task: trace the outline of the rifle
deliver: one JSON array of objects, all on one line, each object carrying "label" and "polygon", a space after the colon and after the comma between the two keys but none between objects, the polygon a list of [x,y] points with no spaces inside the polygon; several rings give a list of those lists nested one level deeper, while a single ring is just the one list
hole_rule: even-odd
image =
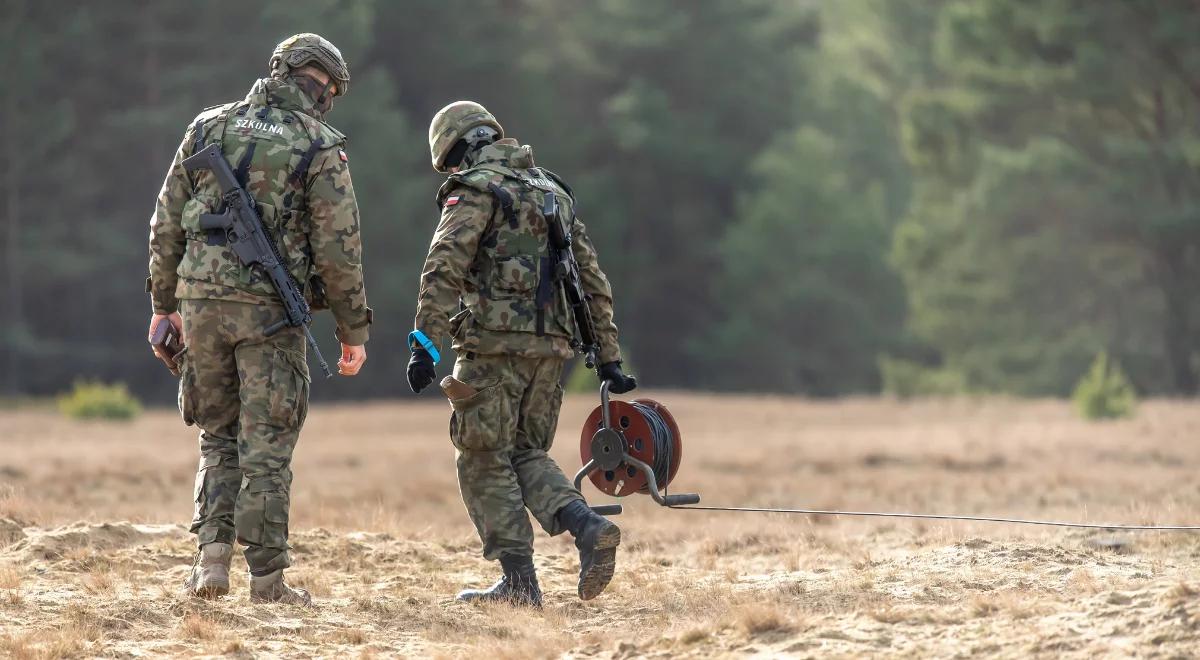
[{"label": "rifle", "polygon": [[586,294],[584,293],[577,263],[573,254],[572,245],[573,238],[567,222],[560,213],[555,193],[547,192],[544,199],[543,214],[547,222],[551,255],[554,265],[554,278],[560,285],[571,308],[575,323],[577,336],[572,343],[573,348],[585,356],[585,364],[588,369],[595,368],[599,349],[594,322]]},{"label": "rifle", "polygon": [[238,180],[218,144],[214,143],[184,160],[182,164],[189,173],[199,170],[209,170],[215,177],[222,195],[224,211],[217,214],[203,213],[199,219],[199,228],[205,231],[224,231],[228,245],[243,265],[252,270],[256,270],[269,279],[283,305],[285,318],[263,330],[266,337],[270,337],[286,327],[301,327],[306,338],[327,378],[332,375],[308,326],[312,319],[311,310],[301,290],[284,266],[276,246],[263,224],[253,200]]}]

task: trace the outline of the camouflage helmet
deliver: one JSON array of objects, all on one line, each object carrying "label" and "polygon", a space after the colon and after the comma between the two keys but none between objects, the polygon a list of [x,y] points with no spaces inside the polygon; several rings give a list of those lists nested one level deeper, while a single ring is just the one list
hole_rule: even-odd
[{"label": "camouflage helmet", "polygon": [[488,126],[495,129],[502,138],[505,132],[494,116],[481,105],[471,101],[456,101],[444,107],[435,114],[430,125],[428,137],[433,168],[440,172],[446,171],[444,163],[448,155],[458,141],[472,129],[478,126]]},{"label": "camouflage helmet", "polygon": [[274,76],[282,76],[292,70],[308,64],[315,64],[328,73],[337,85],[337,96],[345,95],[348,91],[350,80],[349,68],[339,49],[326,39],[314,33],[301,33],[289,37],[276,46],[269,61],[270,72]]}]

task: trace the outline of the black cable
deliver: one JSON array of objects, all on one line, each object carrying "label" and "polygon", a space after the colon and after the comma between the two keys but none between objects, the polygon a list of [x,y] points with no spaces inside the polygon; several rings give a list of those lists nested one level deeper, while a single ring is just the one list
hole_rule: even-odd
[{"label": "black cable", "polygon": [[651,430],[651,440],[654,453],[652,467],[656,482],[661,490],[665,490],[668,484],[673,456],[674,438],[670,427],[655,408],[636,402],[631,402],[632,406],[643,416]]},{"label": "black cable", "polygon": [[836,516],[878,517],[989,522],[1079,528],[1136,531],[1200,531],[1200,525],[1142,525],[1120,524],[1087,523],[983,516],[950,515],[897,512],[876,512],[746,507],[724,507],[693,505],[669,507],[678,510],[773,513]]},{"label": "black cable", "polygon": [[[1200,525],[1145,525],[1090,523],[984,516],[933,514],[901,512],[844,511],[830,510],[754,507],[724,507],[697,505],[667,505],[673,509],[680,510],[795,514],[827,516],[875,517],[986,522],[1077,528],[1129,531],[1200,531]],[[636,402],[629,402],[646,421],[651,431],[651,441],[654,454],[651,466],[657,484],[664,493],[669,482],[675,439],[670,426],[656,408]]]}]

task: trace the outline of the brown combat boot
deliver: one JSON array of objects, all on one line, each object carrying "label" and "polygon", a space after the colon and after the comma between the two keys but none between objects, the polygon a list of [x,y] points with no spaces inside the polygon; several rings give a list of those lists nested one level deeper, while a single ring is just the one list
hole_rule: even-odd
[{"label": "brown combat boot", "polygon": [[214,542],[206,544],[199,549],[191,571],[185,583],[187,593],[191,596],[207,599],[214,599],[227,594],[229,590],[229,572],[233,550],[232,545],[227,543]]},{"label": "brown combat boot", "polygon": [[312,606],[312,598],[307,590],[291,587],[284,583],[283,569],[278,569],[264,576],[250,576],[251,602],[260,603],[278,603],[308,607]]}]

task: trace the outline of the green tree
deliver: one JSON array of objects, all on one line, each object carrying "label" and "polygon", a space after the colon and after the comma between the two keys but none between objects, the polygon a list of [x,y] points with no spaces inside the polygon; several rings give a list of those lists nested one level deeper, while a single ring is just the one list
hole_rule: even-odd
[{"label": "green tree", "polygon": [[939,12],[935,39],[938,76],[929,89],[916,91],[905,100],[904,141],[919,181],[911,209],[896,238],[896,257],[908,284],[915,331],[979,387],[1029,393],[1067,393],[1071,378],[1099,348],[1109,345],[1143,390],[1195,393],[1200,336],[1196,327],[1200,234],[1197,113],[1200,93],[1193,82],[1200,71],[1200,48],[1191,36],[1200,25],[1200,12],[1183,3],[1095,3],[1069,0],[1035,3],[991,0],[949,3]]},{"label": "green tree", "polygon": [[729,227],[717,249],[724,267],[717,279],[717,300],[729,301],[700,353],[712,356],[726,386],[755,390],[796,391],[819,395],[874,391],[879,387],[878,356],[892,347],[901,331],[903,319],[903,291],[885,261],[890,235],[881,186],[864,187],[853,182],[839,144],[814,128],[804,128],[785,135],[752,165],[757,185],[741,197],[737,222]]}]

